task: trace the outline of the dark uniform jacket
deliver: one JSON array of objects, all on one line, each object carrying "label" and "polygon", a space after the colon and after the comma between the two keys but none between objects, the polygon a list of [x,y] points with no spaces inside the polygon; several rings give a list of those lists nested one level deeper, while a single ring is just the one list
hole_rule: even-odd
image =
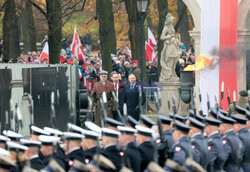
[{"label": "dark uniform jacket", "polygon": [[193,159],[198,163],[205,169],[207,168],[207,165],[209,161],[208,147],[207,142],[203,135],[200,133],[199,133],[195,135],[191,138],[191,142],[193,150]]},{"label": "dark uniform jacket", "polygon": [[83,154],[84,154],[85,163],[88,164],[93,158],[97,151],[97,146],[95,146],[87,150],[85,150]]},{"label": "dark uniform jacket", "polygon": [[240,140],[236,135],[236,134],[233,129],[231,130],[230,130],[222,137],[223,139],[223,143],[227,156],[227,161],[226,161],[223,169],[228,172],[240,171],[239,170],[242,157],[242,152],[243,154],[242,144]]},{"label": "dark uniform jacket", "polygon": [[144,171],[147,167],[150,162],[153,161],[154,161],[154,157],[155,151],[154,147],[151,141],[147,141],[143,143],[139,146],[139,150],[141,159],[141,164],[140,171]]},{"label": "dark uniform jacket", "polygon": [[209,163],[207,167],[208,171],[210,171],[221,172],[225,163],[227,156],[225,152],[225,150],[222,141],[221,135],[217,132],[208,137],[208,145],[209,159]]},{"label": "dark uniform jacket", "polygon": [[77,149],[76,149],[71,152],[67,154],[67,159],[72,161],[76,159],[77,160],[78,160],[84,163],[85,162],[84,155],[83,151],[79,148]]},{"label": "dark uniform jacket", "polygon": [[30,159],[30,167],[36,170],[40,170],[44,168],[45,166],[43,162],[40,158],[41,157],[37,156]]},{"label": "dark uniform jacket", "polygon": [[102,150],[101,154],[108,158],[108,159],[112,161],[112,162],[115,166],[116,167],[116,171],[120,171],[121,167],[121,163],[122,161],[120,153],[120,151],[118,150],[116,145],[110,145],[112,146],[108,146]]},{"label": "dark uniform jacket", "polygon": [[[145,94],[143,88],[140,84],[136,82],[134,86],[131,86],[130,82],[127,82],[124,88],[124,103],[128,104],[127,105],[127,114],[133,117],[134,119],[139,120],[140,114],[139,97],[139,87],[141,88],[142,94],[142,100],[141,105],[143,106],[145,102]],[[132,87],[134,88],[131,88]]]},{"label": "dark uniform jacket", "polygon": [[182,165],[184,164],[186,159],[189,157],[193,158],[192,157],[192,148],[190,140],[187,136],[185,136],[176,141],[174,145],[172,145],[171,150],[173,152],[173,156],[172,160],[177,162]]},{"label": "dark uniform jacket", "polygon": [[250,146],[250,134],[247,128],[245,127],[241,129],[237,132],[237,134],[243,145],[244,151],[243,160],[242,158],[241,166],[244,172],[250,171],[250,148],[249,150]]},{"label": "dark uniform jacket", "polygon": [[163,132],[163,137],[164,135],[165,140],[167,140],[169,147],[170,149],[174,143],[173,136],[172,137],[173,130],[167,130]]},{"label": "dark uniform jacket", "polygon": [[134,142],[130,142],[127,146],[127,149],[125,154],[126,158],[126,163],[125,161],[126,166],[132,170],[134,172],[140,172],[140,165],[139,165],[141,161],[140,153],[137,146],[136,146]]}]

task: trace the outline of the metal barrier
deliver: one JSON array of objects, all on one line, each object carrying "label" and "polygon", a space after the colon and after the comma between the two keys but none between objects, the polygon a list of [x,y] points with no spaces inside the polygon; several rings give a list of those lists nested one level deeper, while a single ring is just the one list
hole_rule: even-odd
[{"label": "metal barrier", "polygon": [[156,103],[156,102],[155,98],[154,93],[159,91],[159,88],[157,87],[144,87],[145,97],[146,95],[146,101],[143,108],[144,114],[147,114],[151,116],[155,116],[157,112]]}]

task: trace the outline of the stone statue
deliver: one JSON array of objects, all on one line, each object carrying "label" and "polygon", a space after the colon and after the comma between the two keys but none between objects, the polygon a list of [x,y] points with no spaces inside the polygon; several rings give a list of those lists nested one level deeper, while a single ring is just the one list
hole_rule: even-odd
[{"label": "stone statue", "polygon": [[166,17],[166,19],[162,33],[160,39],[165,42],[161,53],[161,58],[160,63],[162,68],[161,70],[160,81],[163,82],[172,82],[179,81],[179,79],[176,74],[175,70],[177,61],[179,56],[179,46],[180,42],[177,38],[175,34],[175,31],[173,25],[173,20],[174,20],[173,16],[169,13]]}]

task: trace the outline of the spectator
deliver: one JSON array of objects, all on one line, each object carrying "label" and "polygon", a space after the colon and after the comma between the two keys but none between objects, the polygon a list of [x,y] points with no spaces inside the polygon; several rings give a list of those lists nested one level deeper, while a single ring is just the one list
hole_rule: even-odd
[{"label": "spectator", "polygon": [[92,40],[92,36],[89,31],[89,29],[86,35],[85,33],[83,40],[84,40],[84,46],[86,47],[87,51],[86,55],[89,56],[90,56],[91,48]]},{"label": "spectator", "polygon": [[124,63],[125,76],[123,77],[127,80],[129,75],[132,73],[133,73],[133,72],[130,62],[126,61]]},{"label": "spectator", "polygon": [[32,63],[34,63],[35,60],[39,60],[39,58],[35,50],[34,52],[33,50],[30,61]]},{"label": "spectator", "polygon": [[141,82],[140,81],[141,74],[141,70],[138,66],[138,62],[140,62],[138,60],[134,60],[132,61],[133,75],[134,73],[137,79],[137,81]]},{"label": "spectator", "polygon": [[18,57],[17,59],[17,63],[22,64],[26,63],[25,62],[23,58],[22,57]]},{"label": "spectator", "polygon": [[60,57],[60,61],[62,64],[66,62],[67,58],[67,55],[65,50],[63,49],[61,49]]},{"label": "spectator", "polygon": [[66,37],[63,37],[62,42],[62,47],[65,51],[66,49],[66,48],[70,47],[68,46],[68,42]]},{"label": "spectator", "polygon": [[67,58],[71,58],[71,53],[70,48],[66,48],[66,50]]},{"label": "spectator", "polygon": [[176,72],[176,74],[179,78],[180,76],[180,72],[183,71],[184,67],[185,67],[185,63],[183,59],[179,59],[179,60],[176,64],[176,70],[175,68]]},{"label": "spectator", "polygon": [[44,47],[46,43],[47,41],[48,43],[48,35],[45,35],[43,41],[41,43],[42,47]]},{"label": "spectator", "polygon": [[48,58],[44,58],[41,63],[44,64],[49,64],[49,59]]}]

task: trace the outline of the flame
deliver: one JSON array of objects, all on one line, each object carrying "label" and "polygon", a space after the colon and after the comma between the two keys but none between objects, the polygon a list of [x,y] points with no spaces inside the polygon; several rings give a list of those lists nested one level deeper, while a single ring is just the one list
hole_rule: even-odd
[{"label": "flame", "polygon": [[185,69],[184,67],[184,71],[197,71],[202,69],[205,68],[205,67],[210,65],[215,59],[214,57],[212,58],[205,57],[207,56],[204,54],[202,54],[200,55],[196,58],[196,61],[194,65],[188,65]]}]

